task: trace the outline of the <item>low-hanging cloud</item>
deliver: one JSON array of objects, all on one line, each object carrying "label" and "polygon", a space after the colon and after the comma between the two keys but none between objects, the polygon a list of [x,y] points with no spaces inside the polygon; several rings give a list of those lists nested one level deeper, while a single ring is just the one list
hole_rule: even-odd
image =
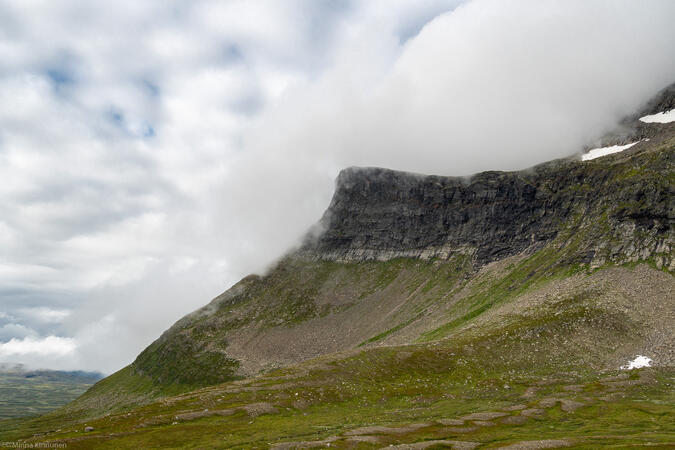
[{"label": "low-hanging cloud", "polygon": [[[445,175],[468,175],[484,170],[514,170],[575,153],[613,127],[657,91],[675,80],[675,29],[667,24],[675,15],[675,5],[667,2],[531,1],[480,0],[466,3],[429,21],[415,38],[403,43],[384,32],[363,41],[361,31],[344,46],[333,67],[314,82],[298,86],[260,118],[247,135],[247,152],[231,165],[236,168],[224,181],[223,192],[233,192],[241,185],[247,192],[223,197],[219,210],[224,214],[235,213],[246,220],[232,222],[227,235],[256,239],[261,245],[248,245],[254,261],[264,260],[267,253],[279,254],[319,216],[328,203],[336,170],[352,165],[374,166]],[[274,226],[269,226],[265,217],[275,217]],[[237,228],[245,223],[246,232]]]},{"label": "low-hanging cloud", "polygon": [[[465,175],[488,169],[514,170],[580,151],[675,78],[675,29],[671,26],[675,5],[669,1],[563,1],[453,0],[352,2],[348,1],[251,1],[91,2],[62,1],[0,2],[0,242],[0,361],[55,367],[112,371],[127,363],[170,324],[249,272],[259,271],[295,244],[328,205],[337,171],[346,166],[365,165],[447,175]],[[33,351],[43,341],[55,347],[49,359]]]}]

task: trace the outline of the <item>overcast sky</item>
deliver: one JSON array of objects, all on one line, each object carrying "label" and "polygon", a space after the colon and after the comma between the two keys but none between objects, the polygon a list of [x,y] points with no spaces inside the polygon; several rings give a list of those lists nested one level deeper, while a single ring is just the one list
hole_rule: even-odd
[{"label": "overcast sky", "polygon": [[204,304],[248,272],[259,272],[293,245],[328,205],[338,170],[351,165],[368,165],[447,175],[465,175],[488,169],[517,169],[579,152],[675,78],[675,1],[431,0],[142,1],[0,0],[0,362],[23,363],[35,367],[113,371],[125,365],[178,318]]}]

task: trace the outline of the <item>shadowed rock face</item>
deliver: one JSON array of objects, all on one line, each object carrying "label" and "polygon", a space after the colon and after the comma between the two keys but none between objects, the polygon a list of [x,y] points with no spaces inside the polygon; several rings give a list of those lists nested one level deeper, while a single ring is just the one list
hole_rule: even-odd
[{"label": "shadowed rock face", "polygon": [[326,229],[314,244],[314,250],[329,258],[349,260],[370,259],[387,259],[398,256],[447,257],[454,252],[474,254],[479,261],[486,262],[515,253],[555,237],[553,218],[566,215],[568,211],[556,211],[547,207],[550,200],[531,180],[518,173],[485,172],[468,180],[452,177],[424,176],[376,168],[350,168],[340,172],[334,197],[320,224]]},{"label": "shadowed rock face", "polygon": [[671,109],[675,108],[675,83],[674,83],[665,88],[646,104],[644,108],[634,117],[637,118],[641,116],[658,113],[671,110]]},{"label": "shadowed rock face", "polygon": [[[531,249],[536,249],[553,240],[562,232],[573,232],[575,227],[588,236],[577,251],[578,262],[590,262],[612,237],[628,238],[635,248],[627,245],[615,251],[629,259],[638,253],[642,260],[656,253],[670,253],[674,214],[672,201],[673,187],[662,176],[672,167],[673,151],[654,159],[647,154],[636,155],[634,168],[609,163],[588,163],[570,160],[555,161],[524,172],[485,172],[468,179],[453,177],[425,176],[376,168],[349,168],[340,173],[331,205],[319,223],[323,232],[316,238],[306,243],[303,250],[324,259],[355,261],[371,259],[385,260],[401,256],[446,258],[458,253],[471,255],[478,266]],[[628,179],[623,174],[635,170]],[[632,239],[633,235],[646,239]]]}]

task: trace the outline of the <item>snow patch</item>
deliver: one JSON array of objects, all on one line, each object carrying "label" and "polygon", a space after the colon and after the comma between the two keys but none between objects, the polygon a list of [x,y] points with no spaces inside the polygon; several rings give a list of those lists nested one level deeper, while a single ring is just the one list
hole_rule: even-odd
[{"label": "snow patch", "polygon": [[636,142],[624,145],[617,145],[599,148],[595,148],[590,150],[585,154],[582,155],[582,161],[586,161],[611,154],[620,152],[625,150],[640,142]]},{"label": "snow patch", "polygon": [[626,365],[620,368],[624,370],[629,370],[638,368],[647,367],[651,367],[652,359],[646,356],[638,355],[635,359],[631,361]]},{"label": "snow patch", "polygon": [[671,109],[671,110],[651,115],[643,116],[639,120],[645,123],[669,123],[675,121],[675,109]]}]

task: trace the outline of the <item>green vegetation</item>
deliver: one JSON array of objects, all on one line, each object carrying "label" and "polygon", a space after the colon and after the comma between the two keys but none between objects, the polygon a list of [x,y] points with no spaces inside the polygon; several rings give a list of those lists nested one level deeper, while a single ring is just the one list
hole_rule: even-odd
[{"label": "green vegetation", "polygon": [[[444,439],[474,442],[490,447],[519,441],[541,439],[562,439],[583,448],[611,445],[619,447],[632,443],[666,447],[675,437],[675,394],[673,369],[643,369],[630,372],[598,372],[578,355],[575,342],[564,343],[548,339],[564,328],[569,340],[589,330],[597,330],[600,339],[595,346],[582,349],[599,359],[611,340],[628,336],[632,327],[621,325],[623,317],[609,317],[600,312],[576,311],[540,320],[524,321],[482,336],[455,336],[441,342],[394,347],[372,348],[342,359],[323,358],[236,384],[223,384],[147,404],[139,408],[86,421],[55,420],[56,415],[26,422],[1,422],[0,440],[12,440],[25,435],[27,429],[61,428],[58,432],[31,438],[30,442],[65,442],[71,448],[267,448],[272,441],[312,441],[335,437],[330,447],[353,448],[353,436],[371,436],[372,441],[359,443],[359,448],[378,448],[394,443]],[[505,416],[475,424],[474,419],[463,419],[467,414],[482,412],[501,412]],[[372,425],[395,427],[395,433],[384,429],[358,431]],[[464,424],[442,424],[448,418]],[[94,432],[83,433],[85,425],[94,427]],[[576,306],[585,299],[569,300]],[[216,411],[232,411],[220,416]]]},{"label": "green vegetation", "polygon": [[206,385],[216,384],[237,378],[235,373],[239,363],[222,352],[203,349],[209,341],[193,339],[179,333],[169,340],[161,340],[156,341],[143,351],[132,366],[145,376],[152,378],[155,383],[161,385],[185,385],[193,388]]},{"label": "green vegetation", "polygon": [[[563,439],[582,448],[595,448],[600,444],[620,447],[629,442],[667,446],[675,437],[675,431],[668,427],[675,415],[675,373],[672,368],[644,369],[629,374],[598,371],[614,363],[616,342],[630,342],[641,337],[640,325],[626,313],[597,302],[608,286],[583,285],[581,280],[602,274],[602,270],[590,271],[587,266],[558,264],[565,254],[547,247],[531,255],[471,276],[460,261],[441,262],[400,259],[386,264],[371,262],[360,264],[309,262],[307,271],[324,272],[314,279],[303,273],[301,262],[294,260],[293,276],[309,280],[303,289],[356,292],[377,284],[380,288],[372,294],[375,302],[403,289],[402,295],[421,294],[397,313],[391,326],[363,342],[362,351],[347,356],[323,357],[255,378],[204,387],[179,383],[163,383],[131,366],[102,381],[70,406],[39,418],[0,422],[0,441],[9,441],[49,431],[48,435],[30,438],[35,442],[66,442],[70,448],[267,448],[270,442],[332,439],[331,447],[352,448],[358,427],[374,426],[403,427],[404,431],[365,433],[371,441],[358,443],[358,448],[378,448],[393,443],[446,439],[479,442],[487,448],[517,441],[540,439]],[[418,324],[426,308],[440,308],[447,320],[442,326],[422,333],[418,344],[372,347]],[[556,300],[528,309],[518,309],[518,314],[493,315],[511,304],[576,276],[578,288],[560,293]],[[460,425],[443,424],[444,419],[461,420],[464,415],[482,411],[508,412],[508,421],[492,420],[490,425],[478,425],[467,419]],[[204,319],[191,322],[194,332],[210,337],[218,332]],[[518,404],[540,412],[526,417],[507,408]],[[257,302],[255,296],[226,306],[230,311]],[[84,433],[84,426],[94,426],[94,432]],[[418,423],[428,424],[420,428],[408,427]],[[642,266],[629,270],[653,270]]]},{"label": "green vegetation", "polygon": [[[48,435],[29,438],[31,442],[67,443],[70,448],[268,448],[272,442],[329,440],[334,448],[379,448],[394,443],[434,440],[457,440],[480,443],[486,448],[527,440],[558,439],[580,448],[622,447],[630,443],[667,447],[675,438],[675,429],[670,425],[675,419],[675,368],[642,369],[629,372],[598,370],[612,365],[617,342],[630,342],[641,337],[641,325],[626,313],[598,302],[607,286],[591,284],[559,294],[555,301],[491,319],[485,318],[524,297],[548,290],[552,283],[598,276],[602,270],[591,273],[583,266],[553,264],[561,255],[545,248],[535,254],[469,278],[456,276],[457,264],[401,259],[380,270],[397,276],[379,277],[378,263],[366,263],[356,272],[357,264],[311,263],[326,271],[320,282],[338,290],[381,282],[379,294],[405,286],[406,292],[424,292],[426,296],[407,311],[446,305],[439,298],[440,292],[464,292],[446,310],[450,325],[425,334],[417,344],[365,348],[347,356],[326,356],[257,377],[193,390],[189,385],[161,384],[129,367],[102,381],[72,405],[39,418],[0,422],[0,441],[10,441],[49,431]],[[380,343],[418,322],[420,311],[367,340],[363,344]],[[508,415],[490,420],[461,419],[467,415],[483,411]],[[92,426],[95,431],[84,433],[84,426]],[[449,286],[442,283],[447,279],[456,280]],[[384,428],[358,430],[376,425]],[[653,270],[642,266],[630,270]]]},{"label": "green vegetation", "polygon": [[367,344],[377,342],[387,337],[388,336],[397,332],[409,325],[420,318],[422,314],[419,314],[407,320],[384,332],[380,333],[373,337],[372,337],[358,345],[361,347]]},{"label": "green vegetation", "polygon": [[510,269],[506,275],[499,279],[478,280],[471,294],[464,298],[453,308],[448,322],[440,327],[425,333],[419,338],[422,342],[441,339],[457,328],[466,324],[486,311],[500,303],[516,297],[554,280],[573,275],[583,270],[581,265],[563,266],[558,263],[561,259],[561,252],[550,248],[546,248],[523,260]]}]

